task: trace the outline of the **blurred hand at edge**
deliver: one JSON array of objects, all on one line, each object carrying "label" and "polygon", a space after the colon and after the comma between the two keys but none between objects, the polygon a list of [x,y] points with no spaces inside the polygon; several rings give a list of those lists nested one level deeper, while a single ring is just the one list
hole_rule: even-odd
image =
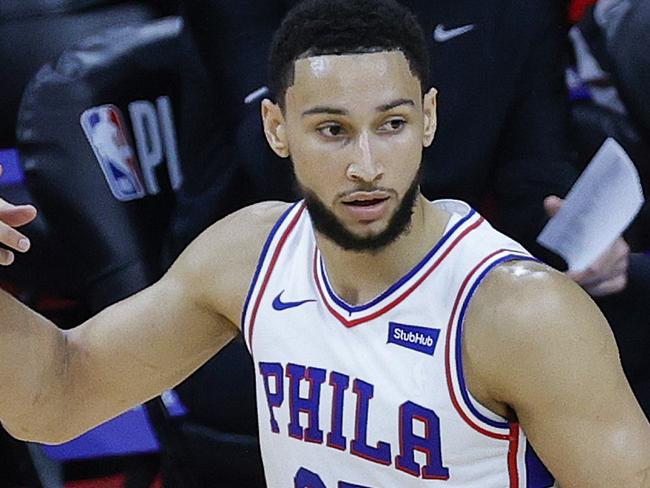
[{"label": "blurred hand at edge", "polygon": [[[565,274],[579,285],[592,296],[597,297],[605,296],[621,292],[626,288],[628,280],[628,269],[630,258],[630,249],[623,237],[618,237],[614,243],[594,262],[587,268],[581,272],[567,271]],[[553,217],[563,205],[564,200],[554,195],[550,195],[544,199],[544,207],[548,216]]]},{"label": "blurred hand at edge", "polygon": [[[23,226],[34,220],[37,213],[36,209],[31,205],[14,205],[0,198],[0,243],[8,248],[0,248],[0,265],[9,265],[13,263],[14,259],[14,251],[25,252],[30,248],[30,241],[25,235],[14,229]],[[2,167],[0,164],[0,177],[2,174]]]}]

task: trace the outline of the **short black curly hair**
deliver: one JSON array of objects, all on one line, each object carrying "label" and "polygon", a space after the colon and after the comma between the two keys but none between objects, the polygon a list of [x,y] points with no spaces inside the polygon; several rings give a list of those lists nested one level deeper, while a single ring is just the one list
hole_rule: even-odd
[{"label": "short black curly hair", "polygon": [[293,82],[294,70],[294,62],[298,59],[313,56],[335,54],[354,54],[398,50],[404,53],[412,72],[420,81],[423,94],[428,87],[429,59],[426,41],[422,28],[413,13],[395,0],[304,0],[289,11],[275,34],[271,47],[269,59],[269,85],[273,97],[283,108],[286,91]]}]

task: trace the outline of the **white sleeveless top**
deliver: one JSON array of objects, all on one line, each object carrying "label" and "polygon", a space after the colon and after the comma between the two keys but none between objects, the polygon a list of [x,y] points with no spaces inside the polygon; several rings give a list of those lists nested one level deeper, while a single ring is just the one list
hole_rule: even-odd
[{"label": "white sleeveless top", "polygon": [[244,309],[241,328],[255,364],[260,440],[268,488],[386,488],[406,487],[485,488],[545,488],[554,485],[551,477],[538,460],[519,426],[498,416],[479,404],[466,389],[462,365],[462,328],[469,301],[488,272],[504,261],[533,259],[519,244],[498,232],[464,202],[443,200],[432,203],[452,214],[445,234],[418,265],[378,297],[362,305],[350,306],[334,293],[316,243],[310,219],[302,201],[292,206],[275,225],[263,249]]}]

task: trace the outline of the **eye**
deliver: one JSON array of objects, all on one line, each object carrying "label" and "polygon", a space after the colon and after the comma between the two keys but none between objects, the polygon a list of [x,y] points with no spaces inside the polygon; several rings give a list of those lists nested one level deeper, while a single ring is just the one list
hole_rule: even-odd
[{"label": "eye", "polygon": [[329,123],[324,125],[319,126],[316,130],[323,136],[327,138],[339,138],[345,135],[345,131],[343,127],[339,124],[335,123]]},{"label": "eye", "polygon": [[405,119],[401,118],[391,118],[382,124],[379,129],[379,132],[392,133],[399,132],[407,123]]}]

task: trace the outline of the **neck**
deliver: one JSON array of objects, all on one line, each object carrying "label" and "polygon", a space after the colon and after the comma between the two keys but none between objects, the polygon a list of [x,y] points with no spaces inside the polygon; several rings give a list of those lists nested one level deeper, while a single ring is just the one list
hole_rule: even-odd
[{"label": "neck", "polygon": [[421,194],[416,200],[410,228],[395,241],[378,251],[347,251],[317,232],[316,239],[325,264],[330,282],[337,294],[349,304],[354,305],[368,302],[380,294],[402,277],[420,261],[438,241],[442,237],[450,215],[431,205]]}]

